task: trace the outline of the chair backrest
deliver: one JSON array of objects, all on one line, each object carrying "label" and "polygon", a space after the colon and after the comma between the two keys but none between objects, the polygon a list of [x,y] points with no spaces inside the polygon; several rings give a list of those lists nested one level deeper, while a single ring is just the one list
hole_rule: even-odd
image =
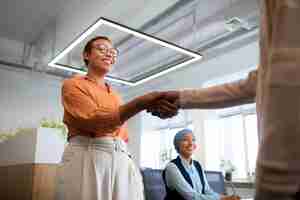
[{"label": "chair backrest", "polygon": [[[156,169],[146,168],[141,170],[141,171],[143,178],[143,184],[144,182],[146,200],[163,200],[166,195],[165,185],[164,184],[162,176],[162,171],[164,171],[160,169]],[[211,188],[216,192],[220,194],[224,194],[225,192],[225,185],[223,176],[222,172],[216,171],[205,171],[205,174],[208,182]]]},{"label": "chair backrest", "polygon": [[224,177],[222,173],[223,172],[217,171],[205,171],[205,174],[208,182],[213,191],[214,191],[220,194],[225,194],[225,186]]},{"label": "chair backrest", "polygon": [[166,195],[165,185],[164,184],[162,176],[162,171],[164,170],[147,168],[142,170],[141,171],[143,178],[143,180],[145,191],[146,200],[163,200]]}]

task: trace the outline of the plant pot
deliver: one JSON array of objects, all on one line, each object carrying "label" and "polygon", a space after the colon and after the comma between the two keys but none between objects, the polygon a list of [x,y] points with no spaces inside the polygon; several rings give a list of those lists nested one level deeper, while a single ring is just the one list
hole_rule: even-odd
[{"label": "plant pot", "polygon": [[232,172],[225,172],[225,180],[228,181],[232,181]]}]

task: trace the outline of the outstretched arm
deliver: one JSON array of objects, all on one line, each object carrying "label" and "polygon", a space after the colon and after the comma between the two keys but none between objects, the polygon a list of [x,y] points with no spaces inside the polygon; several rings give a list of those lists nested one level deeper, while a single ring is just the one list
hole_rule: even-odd
[{"label": "outstretched arm", "polygon": [[112,132],[119,128],[123,123],[136,114],[141,111],[150,107],[151,106],[162,97],[162,94],[158,92],[152,92],[136,98],[127,103],[114,108],[99,106],[93,99],[87,91],[86,91],[75,82],[71,80],[66,80],[63,85],[62,90],[62,100],[65,112],[69,113],[68,114],[68,121],[75,125],[88,131],[95,131]]},{"label": "outstretched arm", "polygon": [[207,109],[222,108],[245,104],[250,103],[254,103],[256,94],[257,74],[257,70],[250,72],[247,78],[239,81],[211,87],[201,89],[183,90],[179,92],[179,104],[180,108],[189,109],[197,109],[195,108]]},{"label": "outstretched arm", "polygon": [[[257,80],[257,79],[257,70],[250,72],[247,78],[234,82],[212,87],[200,89],[196,89],[176,91],[168,91],[164,92],[163,100],[177,106],[177,109],[181,108],[184,109],[210,109],[230,107],[243,104],[252,103],[255,101]],[[157,116],[164,119],[175,115],[171,113],[170,114],[169,110],[159,104],[156,104],[146,110],[152,113],[152,115]]]}]

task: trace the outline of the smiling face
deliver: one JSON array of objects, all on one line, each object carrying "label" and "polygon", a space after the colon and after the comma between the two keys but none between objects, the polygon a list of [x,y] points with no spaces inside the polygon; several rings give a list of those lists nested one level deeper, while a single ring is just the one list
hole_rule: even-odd
[{"label": "smiling face", "polygon": [[107,74],[110,70],[112,65],[116,62],[117,51],[113,48],[112,44],[109,40],[103,39],[98,39],[94,41],[93,41],[89,50],[90,51],[85,51],[83,54],[84,60],[88,63],[87,66],[89,71],[92,71],[98,74],[103,74],[103,75]]},{"label": "smiling face", "polygon": [[196,147],[195,140],[195,138],[194,138],[192,133],[187,133],[189,134],[185,134],[182,140],[180,141],[179,146],[179,151],[180,155],[187,159],[191,158]]}]

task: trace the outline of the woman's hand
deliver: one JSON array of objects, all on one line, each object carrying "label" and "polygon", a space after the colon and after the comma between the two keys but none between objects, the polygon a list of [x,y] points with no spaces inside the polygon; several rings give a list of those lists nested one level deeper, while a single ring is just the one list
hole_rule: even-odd
[{"label": "woman's hand", "polygon": [[160,92],[160,97],[152,104],[146,108],[147,112],[149,112],[153,115],[161,118],[164,119],[172,117],[178,114],[179,104],[178,105],[179,97],[179,92],[177,91],[168,91],[166,92]]},{"label": "woman's hand", "polygon": [[233,195],[231,196],[221,196],[221,200],[239,200],[242,199],[238,196],[235,196]]},{"label": "woman's hand", "polygon": [[178,109],[179,108],[177,104],[176,103],[179,98],[179,93],[177,92],[152,92],[138,97],[119,107],[120,122],[121,124],[123,123],[133,116],[142,111],[146,109],[147,111],[152,113],[152,115],[157,116],[163,119],[172,117],[176,115],[177,115]]}]

